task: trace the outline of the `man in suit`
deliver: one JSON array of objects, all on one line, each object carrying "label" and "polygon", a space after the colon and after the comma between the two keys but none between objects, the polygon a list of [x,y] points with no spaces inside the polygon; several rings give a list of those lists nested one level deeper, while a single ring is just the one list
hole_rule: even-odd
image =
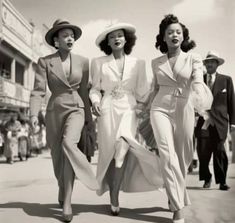
[{"label": "man in suit", "polygon": [[214,172],[216,184],[220,184],[219,189],[222,190],[229,190],[230,187],[226,184],[226,177],[228,166],[228,160],[224,145],[227,136],[229,126],[231,132],[235,130],[235,100],[233,83],[231,77],[217,73],[217,68],[224,63],[224,59],[219,57],[218,53],[213,51],[209,51],[207,55],[206,59],[204,59],[204,63],[207,72],[204,76],[204,80],[205,82],[211,90],[214,98],[211,109],[207,111],[200,115],[195,131],[196,136],[198,141],[197,148],[199,160],[199,176],[200,180],[204,180],[205,182],[203,186],[205,188],[210,188],[212,179],[212,175],[209,169],[209,165],[212,153],[213,153],[213,162]]}]

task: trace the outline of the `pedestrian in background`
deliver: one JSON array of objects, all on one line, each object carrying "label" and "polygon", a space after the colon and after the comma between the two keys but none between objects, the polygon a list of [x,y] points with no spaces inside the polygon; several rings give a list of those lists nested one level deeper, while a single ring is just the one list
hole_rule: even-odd
[{"label": "pedestrian in background", "polygon": [[19,150],[18,149],[18,135],[21,129],[21,125],[18,119],[19,117],[18,111],[12,110],[11,110],[9,114],[10,116],[10,120],[6,122],[5,127],[6,136],[5,137],[5,143],[4,154],[7,160],[7,163],[12,164],[14,163],[14,158],[19,155],[18,154]]},{"label": "pedestrian in background", "polygon": [[89,77],[89,63],[87,58],[71,53],[73,47],[76,40],[80,38],[82,32],[79,27],[71,24],[67,21],[59,19],[54,22],[53,27],[49,29],[45,36],[46,42],[57,50],[57,52],[39,59],[37,66],[37,71],[35,77],[34,91],[32,90],[30,108],[32,126],[37,126],[38,122],[38,114],[41,107],[42,98],[46,95],[47,84],[51,92],[51,96],[47,106],[45,119],[46,127],[46,135],[48,147],[51,149],[51,153],[55,175],[57,179],[59,187],[58,199],[63,209],[63,218],[65,222],[70,222],[73,217],[71,203],[71,199],[75,176],[91,189],[95,190],[99,188],[94,174],[92,168],[84,155],[77,147],[86,118],[86,112],[90,112],[88,91],[87,90],[87,85]]},{"label": "pedestrian in background", "polygon": [[92,87],[90,91],[90,96],[93,106],[94,112],[98,117],[98,145],[99,155],[97,169],[97,178],[101,188],[96,193],[100,195],[109,190],[110,196],[111,211],[112,215],[118,215],[120,210],[119,203],[119,191],[130,192],[138,192],[142,191],[155,190],[163,184],[161,179],[157,162],[157,157],[138,143],[135,138],[137,129],[137,115],[143,110],[150,88],[148,85],[147,80],[144,61],[130,56],[132,49],[135,44],[136,38],[135,33],[136,29],[133,25],[125,23],[115,23],[106,27],[96,39],[96,45],[107,55],[92,60],[91,67]]},{"label": "pedestrian in background", "polygon": [[219,190],[227,190],[231,187],[227,186],[226,180],[228,165],[228,160],[224,145],[228,134],[229,127],[232,135],[235,130],[235,101],[234,88],[232,78],[226,75],[223,75],[217,72],[217,68],[224,63],[224,59],[219,56],[218,52],[212,50],[208,52],[204,62],[207,72],[204,76],[204,81],[210,88],[214,97],[211,109],[201,114],[196,127],[195,133],[198,141],[197,148],[199,160],[199,179],[204,181],[203,188],[211,188],[212,175],[210,172],[209,165],[212,153],[213,155],[213,163],[215,179],[216,184],[219,184]]},{"label": "pedestrian in background", "polygon": [[20,118],[21,127],[19,132],[18,135],[18,139],[19,149],[18,154],[20,161],[27,160],[29,152],[29,135],[30,127],[26,120],[24,118]]},{"label": "pedestrian in background", "polygon": [[[153,99],[150,116],[154,134],[158,147],[160,158],[161,169],[169,202],[169,207],[173,213],[173,222],[184,223],[184,217],[183,208],[191,203],[186,188],[186,179],[187,171],[193,157],[193,137],[195,117],[194,114],[194,107],[207,108],[211,104],[204,99],[210,93],[209,90],[203,82],[203,65],[201,57],[196,54],[187,52],[195,46],[195,42],[189,39],[189,30],[181,23],[175,15],[169,14],[161,21],[159,28],[159,33],[156,38],[156,42],[155,47],[161,51],[164,55],[152,60],[152,68],[154,76],[154,89],[152,97]],[[194,104],[196,101],[190,98],[191,93],[195,95],[198,104]]]}]

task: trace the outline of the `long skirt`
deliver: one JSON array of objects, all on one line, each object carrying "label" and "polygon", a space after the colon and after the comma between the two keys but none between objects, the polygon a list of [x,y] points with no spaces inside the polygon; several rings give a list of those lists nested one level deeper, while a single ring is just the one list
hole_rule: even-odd
[{"label": "long skirt", "polygon": [[121,99],[116,100],[109,96],[105,96],[105,104],[108,105],[106,108],[101,106],[101,115],[98,119],[98,144],[99,154],[97,170],[97,178],[100,188],[97,192],[98,196],[109,190],[108,182],[109,182],[107,171],[111,162],[114,158],[115,152],[115,143],[123,137],[129,144],[129,149],[126,155],[125,168],[124,174],[120,190],[127,192],[139,192],[156,190],[162,187],[163,185],[159,163],[159,158],[140,144],[136,139],[137,123],[137,117],[134,109],[135,103],[135,99],[126,96]]}]

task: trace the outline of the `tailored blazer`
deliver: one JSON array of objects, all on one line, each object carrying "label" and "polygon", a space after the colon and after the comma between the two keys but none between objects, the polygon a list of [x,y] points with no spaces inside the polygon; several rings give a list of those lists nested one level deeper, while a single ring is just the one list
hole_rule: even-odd
[{"label": "tailored blazer", "polygon": [[168,112],[174,112],[176,105],[177,101],[177,97],[188,98],[190,92],[191,84],[196,82],[203,83],[203,65],[202,60],[200,55],[192,53],[186,53],[181,51],[172,70],[167,56],[165,53],[163,56],[156,58],[152,61],[152,68],[154,76],[155,81],[155,91],[159,91],[158,92],[153,101],[151,108],[153,110],[162,110]]},{"label": "tailored blazer", "polygon": [[[93,103],[97,102],[100,103],[102,99],[102,93],[111,92],[116,85],[119,80],[120,82],[120,74],[118,70],[114,56],[112,54],[110,55],[101,57],[93,59],[91,66],[92,87],[90,93],[90,98]],[[128,91],[132,92],[138,102],[142,102],[145,101],[148,95],[150,86],[147,81],[145,67],[145,61],[129,56],[125,55],[125,61],[122,80],[121,80],[123,88]],[[103,101],[101,107],[106,108],[104,107],[109,107],[110,102]]]},{"label": "tailored blazer", "polygon": [[[216,73],[216,76],[214,84],[212,88],[213,100],[213,102],[210,110],[208,111],[212,120],[218,132],[219,136],[221,140],[225,140],[227,138],[228,128],[228,124],[233,125],[235,124],[235,96],[233,82],[231,77],[229,76]],[[195,131],[195,135],[198,137],[202,136],[202,134],[201,129],[204,123],[204,121],[203,117],[199,117],[199,118]],[[204,81],[206,84],[206,75],[204,75]]]},{"label": "tailored blazer", "polygon": [[67,79],[64,73],[60,57],[58,52],[39,59],[37,66],[35,77],[34,89],[31,94],[30,107],[30,112],[31,116],[38,116],[38,112],[40,111],[42,105],[43,99],[46,93],[47,85],[52,93],[47,105],[47,111],[55,111],[56,113],[57,108],[62,107],[66,108],[67,104],[69,109],[71,109],[71,105],[75,107],[80,107],[85,109],[85,120],[88,121],[92,120],[87,86],[89,77],[89,63],[88,59],[83,57],[79,55],[71,54],[71,74],[69,79]]}]

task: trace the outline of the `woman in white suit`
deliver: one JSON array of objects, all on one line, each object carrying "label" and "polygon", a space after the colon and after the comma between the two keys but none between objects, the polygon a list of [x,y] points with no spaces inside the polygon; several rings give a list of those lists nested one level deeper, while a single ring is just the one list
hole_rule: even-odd
[{"label": "woman in white suit", "polygon": [[151,107],[151,122],[159,151],[161,167],[165,186],[169,201],[169,208],[174,213],[173,218],[173,222],[184,222],[183,206],[191,204],[186,189],[186,184],[185,179],[188,167],[191,162],[193,155],[193,141],[194,121],[195,119],[193,102],[190,98],[191,92],[195,92],[203,108],[205,102],[202,97],[208,90],[203,82],[203,64],[200,56],[192,53],[186,53],[195,46],[194,40],[190,42],[188,30],[184,25],[179,22],[176,16],[169,14],[161,22],[155,45],[164,55],[157,58],[152,61],[152,68],[154,76],[155,84],[154,98]]},{"label": "woman in white suit", "polygon": [[109,26],[97,37],[96,44],[107,55],[92,60],[91,67],[92,87],[90,91],[90,98],[92,102],[94,111],[98,118],[98,141],[99,155],[97,171],[97,177],[100,188],[96,194],[101,195],[109,189],[110,194],[111,212],[114,216],[119,214],[119,203],[118,198],[120,189],[126,192],[134,192],[154,190],[162,186],[162,181],[159,175],[156,156],[141,146],[135,139],[137,127],[137,113],[140,112],[148,95],[149,91],[146,75],[144,61],[128,56],[131,52],[136,40],[135,31],[135,27],[130,24],[122,23],[117,23]]}]

